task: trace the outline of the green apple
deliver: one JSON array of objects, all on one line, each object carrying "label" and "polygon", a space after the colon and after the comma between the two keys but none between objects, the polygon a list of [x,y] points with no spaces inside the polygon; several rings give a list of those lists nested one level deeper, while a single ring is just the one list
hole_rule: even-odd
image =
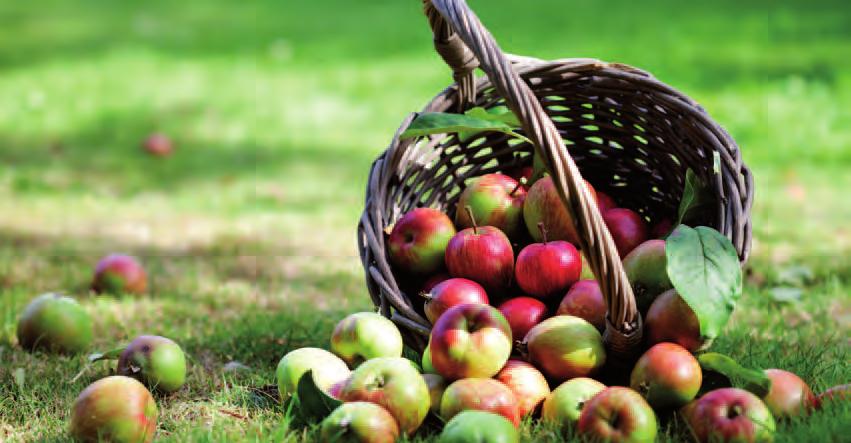
[{"label": "green apple", "polygon": [[500,415],[483,411],[468,410],[455,415],[445,426],[438,440],[439,443],[519,443],[518,433],[511,421]]},{"label": "green apple", "polygon": [[377,404],[366,402],[353,402],[340,405],[326,418],[322,421],[320,435],[323,442],[381,443],[394,443],[400,434],[398,425],[394,417],[387,411]]},{"label": "green apple", "polygon": [[364,401],[375,403],[383,407],[395,417],[403,433],[411,435],[419,428],[429,411],[430,405],[430,395],[428,386],[412,361],[399,357],[380,357],[366,361],[353,371],[348,381],[342,388],[339,398],[345,402]]},{"label": "green apple", "polygon": [[652,239],[641,243],[626,256],[623,261],[624,270],[633,289],[639,311],[644,315],[656,297],[664,292],[673,288],[667,272],[667,261],[664,240]]},{"label": "green apple", "polygon": [[346,379],[351,372],[343,360],[330,352],[323,349],[306,347],[294,350],[286,354],[280,361],[276,370],[277,385],[281,399],[286,400],[297,393],[298,383],[302,376],[308,371],[313,371],[313,377],[319,388],[328,393],[334,384]]},{"label": "green apple", "polygon": [[71,415],[70,434],[76,439],[84,441],[108,441],[120,443],[130,443],[151,442],[155,433],[158,413],[156,403],[148,390],[137,380],[123,376],[109,376],[93,383],[83,390],[74,402]]},{"label": "green apple", "polygon": [[157,389],[163,392],[174,392],[184,385],[186,377],[186,363],[184,353],[178,344],[167,338],[159,336],[150,336],[144,335],[136,338],[130,343],[120,355],[117,367],[118,374],[133,377],[138,379],[153,389]]},{"label": "green apple", "polygon": [[432,363],[431,357],[430,342],[426,347],[423,353],[421,361],[421,366],[424,373],[437,373]]},{"label": "green apple", "polygon": [[587,377],[579,377],[567,381],[558,386],[544,401],[542,409],[542,420],[552,422],[564,426],[568,424],[575,424],[578,422],[583,405],[595,395],[607,387],[598,381]]},{"label": "green apple", "polygon": [[70,354],[80,352],[86,349],[92,340],[93,336],[93,328],[91,319],[87,312],[72,298],[53,293],[48,293],[39,296],[32,300],[20,316],[17,327],[17,337],[22,348],[33,351],[38,349]]},{"label": "green apple", "polygon": [[331,338],[331,350],[340,357],[351,367],[355,367],[366,360],[379,357],[401,357],[403,349],[403,342],[400,332],[393,322],[377,313],[371,312],[359,312],[347,316],[336,325]]}]

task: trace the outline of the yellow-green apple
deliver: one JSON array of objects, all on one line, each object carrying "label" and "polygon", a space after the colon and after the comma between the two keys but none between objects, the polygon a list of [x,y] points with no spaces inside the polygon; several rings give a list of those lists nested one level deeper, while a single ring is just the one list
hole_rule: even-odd
[{"label": "yellow-green apple", "polygon": [[431,373],[436,374],[437,372],[433,366],[431,358],[430,340],[423,352],[421,359],[421,368],[423,373]]},{"label": "yellow-green apple", "polygon": [[402,432],[408,435],[413,434],[423,422],[430,409],[430,395],[428,387],[422,376],[418,371],[413,362],[402,357],[380,357],[366,361],[353,371],[350,377],[340,392],[340,399],[345,402],[364,401],[378,404],[387,410],[396,420]]},{"label": "yellow-green apple", "polygon": [[321,422],[320,438],[325,442],[381,443],[394,443],[398,438],[400,433],[398,425],[394,417],[382,407],[374,403],[357,401],[357,402],[344,403],[339,406],[327,417]]},{"label": "yellow-green apple", "polygon": [[521,417],[534,413],[542,402],[547,398],[550,393],[549,386],[545,377],[540,371],[530,364],[524,361],[511,358],[494,378],[502,383],[512,390],[517,400],[518,411]]},{"label": "yellow-green apple", "polygon": [[770,391],[762,399],[775,418],[780,419],[798,417],[807,413],[816,406],[817,400],[807,383],[795,374],[788,371],[777,369],[766,369],[765,373],[771,381]]},{"label": "yellow-green apple", "polygon": [[428,319],[432,324],[436,323],[438,318],[448,309],[456,305],[469,303],[488,304],[489,300],[486,292],[483,287],[474,281],[464,278],[451,278],[435,285],[429,293],[425,295],[426,301],[424,308],[425,314]]},{"label": "yellow-green apple", "polygon": [[620,256],[623,258],[636,247],[647,239],[647,225],[644,219],[638,213],[626,208],[614,208],[603,213],[603,218],[613,239]]},{"label": "yellow-green apple", "polygon": [[526,335],[530,329],[547,317],[547,306],[541,301],[531,297],[516,297],[508,300],[501,304],[498,308],[510,325],[512,333],[512,337],[520,339]]},{"label": "yellow-green apple", "polygon": [[444,265],[444,255],[448,242],[456,232],[454,225],[446,214],[438,210],[430,208],[417,208],[403,215],[394,225],[388,240],[388,249],[391,262],[399,269],[412,274],[425,275],[439,271]]},{"label": "yellow-green apple", "polygon": [[[517,180],[504,174],[492,173],[475,178],[463,191],[458,200],[455,218],[456,227],[467,228],[473,227],[473,220],[482,225],[493,226],[501,230],[508,236],[513,238],[522,227],[522,209],[526,194],[526,191]],[[470,207],[469,213],[465,208]]]},{"label": "yellow-green apple", "polygon": [[496,380],[488,378],[464,378],[451,383],[445,390],[441,401],[440,416],[447,421],[463,410],[479,410],[498,414],[510,420],[514,426],[519,426],[521,417],[519,412],[517,398],[510,388]]},{"label": "yellow-green apple", "polygon": [[655,441],[658,426],[654,411],[639,393],[626,387],[609,387],[598,393],[584,404],[580,416],[577,427],[579,435],[586,439],[593,441],[648,443]]},{"label": "yellow-green apple", "polygon": [[346,379],[351,372],[344,361],[332,353],[323,349],[306,347],[291,351],[281,358],[276,370],[277,385],[281,399],[286,400],[297,394],[298,382],[307,371],[312,371],[314,379],[321,390],[329,393],[332,386]]},{"label": "yellow-green apple", "polygon": [[465,304],[450,308],[440,317],[431,332],[430,345],[431,362],[437,373],[450,380],[472,377],[492,377],[502,368],[512,352],[512,336],[509,324],[503,315],[495,308],[488,305],[476,304]]},{"label": "yellow-green apple", "polygon": [[[529,233],[537,243],[543,240],[542,234],[538,226],[541,222],[546,227],[548,236],[551,241],[560,240],[567,241],[575,245],[579,244],[578,234],[576,232],[573,219],[565,207],[560,198],[551,176],[545,176],[534,183],[530,188],[527,194],[523,209],[524,220]],[[585,183],[593,201],[596,199],[593,187],[587,182]]]},{"label": "yellow-green apple", "polygon": [[465,278],[478,282],[491,295],[501,293],[510,286],[514,272],[514,256],[512,246],[509,240],[503,232],[497,228],[490,226],[475,226],[460,231],[450,240],[446,248],[445,262],[451,276]]},{"label": "yellow-green apple", "polygon": [[100,260],[96,266],[94,275],[91,286],[92,290],[98,293],[111,293],[116,294],[120,293],[137,294],[144,293],[147,289],[147,276],[144,269],[141,265],[134,257],[121,254],[111,254]]},{"label": "yellow-green apple", "polygon": [[702,372],[698,361],[691,353],[681,346],[673,343],[659,343],[653,346],[640,357],[633,369],[630,379],[630,387],[642,394],[649,404],[656,409],[669,408],[679,408],[694,399],[698,392],[702,383]]},{"label": "yellow-green apple", "polygon": [[526,336],[523,341],[529,361],[542,371],[551,381],[560,382],[577,377],[588,376],[597,372],[605,364],[606,356],[602,336],[595,327],[585,320],[578,317],[562,315],[547,319],[535,326]]},{"label": "yellow-green apple", "polygon": [[542,419],[563,426],[574,425],[578,422],[583,405],[594,396],[606,388],[606,386],[598,381],[587,377],[578,377],[567,381],[558,386],[545,400],[542,407]]},{"label": "yellow-green apple", "polygon": [[164,157],[170,155],[173,151],[173,145],[171,139],[166,135],[162,133],[153,133],[144,140],[142,145],[144,150],[150,154],[157,157]]},{"label": "yellow-green apple", "polygon": [[519,443],[518,431],[510,421],[501,415],[483,411],[465,410],[454,416],[445,426],[438,440],[439,443]]},{"label": "yellow-green apple", "polygon": [[662,293],[673,288],[666,269],[667,262],[665,250],[665,240],[651,239],[640,244],[628,254],[623,261],[624,270],[633,289],[639,311],[644,315],[656,297]]},{"label": "yellow-green apple", "polygon": [[31,351],[39,349],[64,353],[74,353],[84,351],[93,338],[93,328],[91,319],[88,313],[72,298],[53,293],[47,293],[37,297],[29,303],[19,318],[17,328],[17,338],[22,348]]},{"label": "yellow-green apple", "polygon": [[820,409],[823,405],[835,402],[844,401],[851,399],[851,384],[844,384],[831,387],[818,395],[816,401],[816,406]]},{"label": "yellow-green apple", "polygon": [[185,356],[180,346],[166,337],[143,335],[135,338],[120,354],[117,366],[117,374],[137,378],[152,389],[156,389],[166,393],[175,391],[182,387],[186,378],[186,365]]},{"label": "yellow-green apple", "polygon": [[545,298],[564,294],[580,277],[582,266],[582,261],[580,253],[571,243],[564,241],[548,241],[545,227],[541,224],[539,228],[542,233],[542,243],[534,243],[527,246],[518,254],[515,267],[515,278],[518,285],[526,294],[541,298]]},{"label": "yellow-green apple", "polygon": [[150,392],[137,380],[123,376],[109,376],[96,381],[84,389],[75,400],[71,413],[70,430],[71,437],[83,441],[103,441],[135,443],[152,441],[155,432],[158,412],[156,404]]},{"label": "yellow-green apple", "polygon": [[430,409],[432,413],[439,414],[439,410],[443,394],[447,386],[446,380],[441,376],[437,374],[426,373],[422,375],[429,390],[430,396]]},{"label": "yellow-green apple", "polygon": [[755,395],[747,391],[736,388],[722,388],[711,391],[683,407],[680,412],[685,419],[695,439],[701,443],[716,442],[772,442],[776,427],[774,418],[767,406]]},{"label": "yellow-green apple", "polygon": [[607,307],[598,283],[596,280],[590,279],[577,281],[573,284],[561,301],[557,309],[556,315],[570,315],[584,319],[590,323],[601,332],[605,329],[605,319],[607,311]]},{"label": "yellow-green apple", "polygon": [[349,315],[339,322],[333,331],[331,339],[331,350],[351,367],[355,367],[366,360],[378,357],[401,357],[403,349],[403,341],[400,332],[394,323],[380,314],[372,312],[360,312]]},{"label": "yellow-green apple", "polygon": [[648,346],[663,342],[670,342],[679,344],[691,352],[696,352],[711,345],[700,333],[700,326],[697,316],[691,308],[673,288],[658,296],[653,302],[648,310],[645,320],[644,336]]},{"label": "yellow-green apple", "polygon": [[600,191],[596,191],[596,200],[600,213],[602,214],[609,210],[617,207],[617,205],[614,201],[609,195],[605,193]]}]

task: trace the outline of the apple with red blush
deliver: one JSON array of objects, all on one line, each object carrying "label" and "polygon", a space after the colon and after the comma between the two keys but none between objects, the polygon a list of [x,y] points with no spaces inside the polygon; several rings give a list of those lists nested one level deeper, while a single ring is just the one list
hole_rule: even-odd
[{"label": "apple with red blush", "polygon": [[537,299],[530,297],[516,297],[503,302],[498,308],[510,325],[513,337],[517,339],[522,339],[528,332],[532,328],[546,318],[548,309],[544,303]]},{"label": "apple with red blush", "polygon": [[450,380],[473,377],[488,378],[497,374],[511,355],[513,341],[510,327],[504,316],[494,307],[482,304],[462,304],[451,308],[441,315],[431,331],[429,347],[432,365],[437,373]]},{"label": "apple with red blush", "polygon": [[631,251],[640,244],[647,240],[647,224],[638,213],[626,208],[614,208],[603,213],[603,219],[606,224],[621,258],[625,257]]},{"label": "apple with red blush", "polygon": [[[567,241],[575,245],[579,243],[579,238],[575,228],[573,218],[564,206],[551,176],[545,176],[538,180],[529,188],[523,208],[523,216],[528,232],[536,242],[541,242],[542,234],[537,226],[542,222],[548,229],[547,233],[551,241],[558,240]],[[589,183],[585,182],[592,201],[596,201],[595,192],[593,188]]]},{"label": "apple with red blush", "polygon": [[711,391],[683,407],[680,412],[695,439],[700,443],[717,442],[769,442],[773,441],[776,425],[774,417],[766,405],[754,394],[739,388],[722,388]]},{"label": "apple with red blush", "polygon": [[[513,279],[514,269],[514,255],[512,246],[507,236],[498,228],[491,226],[478,226],[472,214],[473,227],[461,230],[449,240],[445,253],[445,262],[451,276],[470,279],[482,285],[489,295],[498,294],[509,288]],[[467,206],[466,210],[471,214],[471,209]]]},{"label": "apple with red blush", "polygon": [[460,412],[467,410],[473,410],[489,412],[501,415],[511,421],[515,427],[519,426],[521,418],[518,407],[517,398],[510,388],[499,381],[488,378],[464,378],[451,383],[444,391],[440,407],[440,417],[447,422]]},{"label": "apple with red blush", "polygon": [[482,304],[489,304],[489,299],[483,287],[474,281],[463,278],[450,278],[435,285],[425,296],[426,300],[424,308],[425,314],[429,321],[434,324],[445,311],[456,305],[473,303]]},{"label": "apple with red blush", "polygon": [[589,400],[583,405],[577,428],[578,434],[586,440],[593,441],[643,443],[654,443],[658,428],[656,416],[652,408],[639,393],[629,388],[616,386],[604,389]]},{"label": "apple with red blush", "polygon": [[647,312],[645,320],[644,336],[648,346],[663,342],[670,342],[678,344],[693,353],[708,347],[712,343],[700,334],[700,326],[697,316],[684,299],[679,295],[675,289],[671,289],[658,296],[653,302]]},{"label": "apple with red blush", "polygon": [[640,393],[652,407],[657,409],[676,408],[683,406],[695,398],[701,386],[702,380],[702,370],[696,358],[687,350],[681,346],[673,343],[660,343],[653,346],[641,356],[635,365],[630,378],[630,387]]},{"label": "apple with red blush", "polygon": [[791,372],[779,369],[767,369],[763,372],[771,381],[770,390],[762,399],[776,419],[782,419],[799,417],[806,414],[817,405],[817,398],[805,381],[795,374]]},{"label": "apple with red blush", "polygon": [[571,243],[564,241],[547,242],[547,229],[541,222],[538,227],[541,233],[542,243],[534,243],[525,247],[518,255],[515,267],[515,278],[518,285],[526,294],[540,298],[548,298],[556,294],[560,295],[565,293],[572,284],[579,280],[582,269],[582,261],[580,253]]},{"label": "apple with red blush", "polygon": [[516,359],[510,359],[494,378],[507,386],[514,393],[517,400],[518,410],[521,417],[534,413],[543,402],[550,394],[550,389],[547,381],[544,375],[532,365],[524,361]]},{"label": "apple with red blush", "polygon": [[560,303],[557,310],[556,315],[569,315],[581,318],[587,321],[600,331],[604,331],[607,311],[606,303],[597,281],[591,279],[587,280],[580,280],[573,284]]},{"label": "apple with red blush", "polygon": [[[493,226],[504,232],[508,237],[513,238],[522,227],[522,209],[526,194],[526,190],[518,181],[511,177],[503,174],[495,173],[484,175],[476,178],[466,187],[459,197],[455,218],[455,225],[460,229],[473,227],[474,221],[484,226]],[[466,210],[469,206],[470,210]]]},{"label": "apple with red blush", "polygon": [[450,240],[456,233],[456,229],[447,215],[441,211],[431,208],[417,208],[402,216],[393,227],[388,239],[388,250],[391,263],[399,269],[408,273],[418,275],[427,275],[441,270],[444,266],[444,257],[447,246]]}]

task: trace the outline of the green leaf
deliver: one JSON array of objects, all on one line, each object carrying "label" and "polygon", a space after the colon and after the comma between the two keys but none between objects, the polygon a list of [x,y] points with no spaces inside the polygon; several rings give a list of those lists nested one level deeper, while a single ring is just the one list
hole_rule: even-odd
[{"label": "green leaf", "polygon": [[122,346],[122,347],[101,353],[93,353],[88,356],[88,362],[92,363],[103,360],[113,360],[118,359],[126,347],[127,346]]},{"label": "green leaf", "polygon": [[297,394],[298,408],[303,418],[309,421],[316,420],[321,420],[328,416],[331,412],[339,406],[342,402],[320,388],[314,378],[312,370],[308,370],[300,378],[297,385]]},{"label": "green leaf", "polygon": [[697,357],[699,364],[704,371],[713,371],[721,374],[733,380],[741,381],[744,389],[749,391],[761,398],[767,394],[771,386],[771,382],[767,375],[762,371],[743,367],[730,357],[719,353],[705,353]]},{"label": "green leaf", "polygon": [[700,324],[701,335],[710,340],[718,336],[729,318],[742,292],[742,273],[735,248],[728,239],[712,228],[702,226],[695,228],[679,225],[666,240],[667,273],[675,289],[696,314]]},{"label": "green leaf", "polygon": [[419,113],[405,131],[400,136],[401,140],[433,134],[458,133],[460,138],[469,137],[480,132],[491,131],[502,132],[530,143],[529,139],[515,132],[513,126],[505,122],[503,117],[483,118],[460,114],[433,112]]},{"label": "green leaf", "polygon": [[488,109],[481,107],[475,107],[470,109],[465,112],[465,115],[478,118],[485,120],[502,122],[514,128],[519,128],[521,123],[514,113],[510,109],[505,106],[498,106]]},{"label": "green leaf", "polygon": [[673,225],[676,226],[693,219],[711,204],[711,195],[708,188],[694,172],[689,168],[686,173],[685,182],[682,197],[679,205],[676,223]]}]

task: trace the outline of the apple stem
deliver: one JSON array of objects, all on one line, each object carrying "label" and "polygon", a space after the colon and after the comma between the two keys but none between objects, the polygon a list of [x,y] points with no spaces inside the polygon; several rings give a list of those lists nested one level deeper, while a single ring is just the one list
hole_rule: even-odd
[{"label": "apple stem", "polygon": [[473,228],[473,230],[474,234],[478,235],[478,227],[472,210],[471,206],[467,205],[466,207],[465,205],[465,210],[467,213],[471,221]]},{"label": "apple stem", "polygon": [[525,177],[521,177],[517,184],[510,193],[509,196],[514,197],[516,192],[520,189],[521,186],[526,185],[527,181]]},{"label": "apple stem", "polygon": [[542,243],[546,245],[548,241],[547,238],[547,231],[545,227],[543,222],[538,222],[538,227],[542,235]]},{"label": "apple stem", "polygon": [[423,291],[418,294],[423,298],[427,300],[427,301],[432,299],[433,298],[429,292]]}]

